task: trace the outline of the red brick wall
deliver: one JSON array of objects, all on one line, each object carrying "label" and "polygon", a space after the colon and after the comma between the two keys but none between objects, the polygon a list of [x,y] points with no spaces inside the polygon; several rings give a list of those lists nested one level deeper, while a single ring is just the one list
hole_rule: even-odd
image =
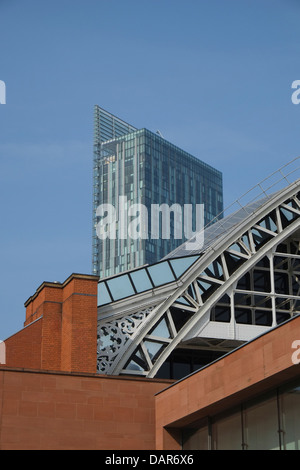
[{"label": "red brick wall", "polygon": [[155,450],[155,427],[154,394],[168,386],[171,382],[152,379],[142,379],[72,374],[32,371],[21,371],[0,367],[0,450],[74,450],[78,449],[91,450]]},{"label": "red brick wall", "polygon": [[25,303],[26,313],[25,328],[6,340],[6,356],[7,366],[58,371],[72,371],[90,373],[95,373],[97,365],[97,292],[98,278],[93,276],[74,274],[63,283],[43,283],[32,297]]},{"label": "red brick wall", "polygon": [[61,370],[74,371],[80,371],[92,373],[96,373],[97,363],[97,279],[95,283],[95,277],[90,280],[80,279],[74,278],[65,288],[63,292],[62,336],[62,355]]},{"label": "red brick wall", "polygon": [[15,366],[23,368],[41,369],[42,330],[42,319],[40,319],[30,325],[6,340],[5,339],[6,353],[6,361],[7,365]]},{"label": "red brick wall", "polygon": [[41,369],[52,370],[61,370],[61,340],[62,318],[62,304],[58,302],[43,303],[42,332],[42,339],[41,362]]}]

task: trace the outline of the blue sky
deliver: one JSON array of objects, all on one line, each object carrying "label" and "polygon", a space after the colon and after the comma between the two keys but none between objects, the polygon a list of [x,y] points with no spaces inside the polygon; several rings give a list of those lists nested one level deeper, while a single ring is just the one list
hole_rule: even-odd
[{"label": "blue sky", "polygon": [[0,212],[1,220],[0,271],[1,300],[0,315],[0,339],[4,339],[23,327],[25,313],[24,302],[43,281],[64,281],[72,272],[91,273],[93,105],[98,104],[138,128],[145,127],[155,132],[158,128],[165,138],[223,172],[225,205],[229,204],[269,174],[300,154],[300,107],[291,102],[291,82],[300,79],[300,34],[299,29],[300,5],[297,0],[52,0],[0,0],[0,80],[5,81],[7,89],[6,105],[0,105]]}]

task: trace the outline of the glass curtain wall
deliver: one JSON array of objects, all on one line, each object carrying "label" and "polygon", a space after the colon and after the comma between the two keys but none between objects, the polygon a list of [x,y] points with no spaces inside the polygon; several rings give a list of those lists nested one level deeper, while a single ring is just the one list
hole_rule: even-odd
[{"label": "glass curtain wall", "polygon": [[[222,174],[217,170],[165,140],[159,135],[145,129],[138,130],[97,107],[95,111],[94,174],[93,233],[93,272],[102,278],[111,276],[143,265],[156,263],[192,236],[196,229],[196,204],[202,204],[204,208],[204,221],[201,221],[201,228],[223,212],[223,193]],[[99,238],[97,230],[99,218],[96,214],[98,207],[103,204],[111,204],[116,210],[116,232],[114,237]],[[133,238],[129,232],[124,236],[119,217],[121,212],[128,229],[130,223],[136,224],[135,233],[142,232],[148,236]],[[184,204],[192,205],[190,232],[185,234],[184,225]],[[168,224],[170,232],[164,235],[162,231],[163,213],[161,207],[164,204],[168,206]],[[142,204],[146,209],[146,217],[133,209],[133,213],[129,214],[129,209],[136,204]],[[152,208],[155,204],[161,206],[155,224],[152,216]],[[177,216],[173,205],[179,205],[182,218]],[[126,203],[120,205],[120,196],[126,199]]]},{"label": "glass curtain wall", "polygon": [[244,403],[238,408],[217,416],[207,418],[206,422],[201,423],[197,426],[186,428],[182,430],[182,450],[300,450],[300,381],[275,390],[271,393],[260,398]]},{"label": "glass curtain wall", "polygon": [[[204,218],[203,225],[205,226],[223,211],[222,174],[216,170],[150,131],[142,129],[145,145],[145,167],[144,180],[145,190],[143,196],[143,202],[151,214],[151,204],[168,204],[170,209],[170,239],[164,239],[161,224],[158,239],[149,238],[146,242],[146,263],[155,263],[179,246],[192,236],[185,233],[184,221],[185,211],[184,203],[192,206],[190,227],[193,232],[197,231],[196,220],[196,204],[204,204]],[[175,205],[179,205],[181,209],[181,223],[175,212]],[[179,233],[183,234],[180,238],[176,238]],[[160,223],[162,223],[162,214],[160,214]],[[155,222],[152,217],[151,223]],[[153,229],[150,223],[149,228]]]},{"label": "glass curtain wall", "polygon": [[[111,204],[115,207],[117,222],[116,237],[98,241],[100,277],[107,277],[147,264],[154,264],[184,242],[187,238],[184,223],[185,209],[184,204],[192,204],[192,218],[190,228],[192,232],[196,232],[196,204],[204,204],[204,226],[223,210],[222,187],[222,178],[220,173],[146,129],[142,129],[101,144],[101,157],[98,162],[99,204]],[[147,236],[134,239],[126,229],[126,236],[120,233],[119,215],[123,215],[126,228],[136,223],[135,234],[144,231]],[[146,208],[145,215],[134,209],[134,204],[141,204]],[[152,210],[155,204],[159,215],[154,217]],[[180,209],[180,215],[176,214],[175,209],[176,204]],[[120,196],[124,197],[124,205],[120,205]],[[163,203],[168,207],[164,214],[162,207]],[[162,231],[165,222],[166,234]],[[130,207],[134,212],[129,213]]]},{"label": "glass curtain wall", "polygon": [[[142,141],[138,132],[134,132],[118,138],[101,144],[101,157],[98,162],[99,205],[108,204],[114,209],[114,231],[102,239],[98,236],[96,240],[96,250],[99,254],[98,259],[94,265],[94,272],[98,272],[101,277],[106,277],[123,272],[133,267],[145,264],[145,240],[141,238],[135,238],[129,235],[129,224],[132,219],[130,215],[129,209],[142,202],[142,197],[144,173],[144,157],[142,153]],[[140,213],[135,211],[133,219],[138,223]],[[136,233],[145,228],[136,226]],[[93,225],[97,226],[98,220],[96,216]],[[105,230],[109,229],[107,224]]]}]

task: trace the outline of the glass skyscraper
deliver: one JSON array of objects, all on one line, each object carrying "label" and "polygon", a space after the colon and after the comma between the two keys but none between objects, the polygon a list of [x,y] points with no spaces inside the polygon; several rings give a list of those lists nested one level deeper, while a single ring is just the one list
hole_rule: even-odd
[{"label": "glass skyscraper", "polygon": [[[154,133],[146,129],[137,129],[96,105],[95,109],[94,158],[93,224],[93,273],[102,277],[111,276],[142,265],[156,263],[186,240],[182,229],[182,237],[178,239],[178,220],[172,210],[173,204],[183,208],[186,203],[193,206],[192,218],[195,231],[195,209],[197,204],[202,204],[204,209],[204,226],[223,211],[223,202],[222,173],[167,141],[158,133]],[[149,222],[142,218],[144,226],[137,228],[145,233],[143,237],[120,236],[124,230],[124,224],[133,220],[128,209],[135,204],[139,204],[146,208],[151,219],[151,206],[161,207],[165,203],[170,209],[170,236],[161,236],[161,222],[155,237],[153,237],[153,219]],[[112,221],[116,236],[100,237],[98,230],[100,218],[98,208],[106,204],[115,208],[116,218]],[[107,213],[101,211],[102,220]]]}]

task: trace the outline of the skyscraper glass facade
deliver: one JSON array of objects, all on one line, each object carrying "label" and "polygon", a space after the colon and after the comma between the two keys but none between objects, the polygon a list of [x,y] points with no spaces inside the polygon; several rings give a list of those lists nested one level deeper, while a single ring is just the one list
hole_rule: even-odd
[{"label": "skyscraper glass facade", "polygon": [[[93,273],[103,278],[146,264],[155,263],[185,241],[183,229],[181,238],[177,238],[175,212],[171,211],[174,204],[183,208],[185,203],[193,206],[193,230],[195,230],[196,213],[195,212],[196,204],[202,204],[204,208],[204,224],[208,223],[223,211],[222,174],[213,168],[167,141],[159,135],[144,129],[137,129],[96,106],[95,111],[94,174],[93,239]],[[120,235],[125,226],[121,226],[120,217],[129,225],[133,214],[127,211],[135,204],[140,204],[147,209],[147,216],[151,217],[151,206],[166,204],[170,209],[170,236],[162,236],[160,225],[157,236],[153,237],[153,220],[139,219],[145,225],[138,228],[148,235],[137,238]],[[96,228],[99,221],[96,208],[104,204],[110,204],[115,208],[116,214],[115,237],[99,238]]]}]

